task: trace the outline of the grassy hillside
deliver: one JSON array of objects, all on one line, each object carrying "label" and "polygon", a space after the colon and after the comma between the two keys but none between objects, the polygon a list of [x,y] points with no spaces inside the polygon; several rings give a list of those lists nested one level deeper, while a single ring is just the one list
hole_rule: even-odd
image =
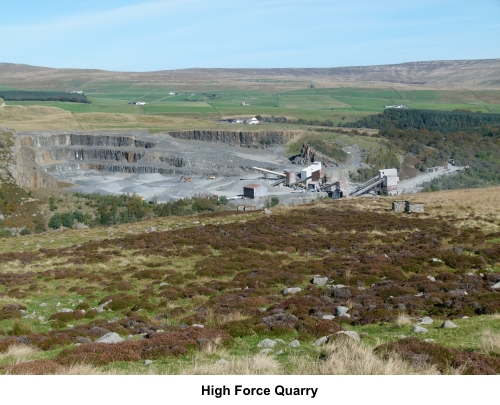
[{"label": "grassy hillside", "polygon": [[[495,188],[475,193],[469,190],[411,196],[425,203],[426,213],[414,215],[396,214],[390,211],[390,199],[376,198],[329,201],[292,208],[276,206],[271,216],[261,212],[239,213],[218,213],[161,219],[92,230],[70,230],[2,241],[3,252],[0,256],[0,332],[0,362],[4,373],[73,373],[83,369],[91,373],[202,373],[239,374],[246,370],[252,374],[395,373],[500,373],[499,329],[496,315],[500,307],[500,292],[492,286],[500,280],[500,220],[496,206],[500,190]],[[109,331],[116,332],[126,340],[113,346],[93,342]],[[413,333],[413,327],[423,315],[435,319],[426,334]],[[336,314],[336,306],[346,306],[350,317],[325,317]],[[273,349],[265,351],[259,344],[265,337],[275,341]],[[362,340],[357,342],[338,331],[355,331]],[[450,318],[459,328],[441,329],[440,324]],[[314,347],[313,343],[323,336],[330,336],[328,344]],[[326,285],[312,284],[313,277],[327,277]],[[301,287],[294,295],[282,292],[286,287]],[[287,345],[296,338],[301,343],[296,349]],[[155,360],[147,369],[142,364],[143,360]],[[417,365],[412,358],[426,358]]]}]

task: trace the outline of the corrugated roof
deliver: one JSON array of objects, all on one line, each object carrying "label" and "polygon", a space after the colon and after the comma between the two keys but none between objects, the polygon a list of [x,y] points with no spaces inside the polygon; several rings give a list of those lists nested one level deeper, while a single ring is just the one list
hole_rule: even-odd
[{"label": "corrugated roof", "polygon": [[249,184],[243,187],[246,188],[251,188],[253,189],[261,187],[261,185],[255,184]]}]

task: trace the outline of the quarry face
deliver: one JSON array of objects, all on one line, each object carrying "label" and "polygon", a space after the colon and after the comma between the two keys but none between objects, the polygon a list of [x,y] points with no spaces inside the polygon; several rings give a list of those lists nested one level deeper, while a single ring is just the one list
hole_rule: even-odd
[{"label": "quarry face", "polygon": [[49,178],[76,185],[69,190],[86,193],[97,192],[104,194],[136,193],[148,200],[155,198],[160,202],[179,198],[190,197],[198,193],[208,193],[232,197],[241,194],[244,182],[257,181],[262,175],[253,170],[253,166],[278,171],[295,168],[284,155],[284,144],[297,135],[292,132],[182,131],[152,135],[145,131],[112,132],[96,131],[44,131],[19,133],[17,137],[24,166],[29,165],[36,166],[38,172],[44,172],[44,180],[33,181],[33,173],[25,171],[22,181],[26,186],[37,187],[52,186]]}]

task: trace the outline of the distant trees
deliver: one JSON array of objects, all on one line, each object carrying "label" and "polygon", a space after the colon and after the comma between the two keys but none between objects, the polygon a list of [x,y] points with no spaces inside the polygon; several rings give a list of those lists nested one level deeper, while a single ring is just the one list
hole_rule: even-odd
[{"label": "distant trees", "polygon": [[65,92],[49,91],[42,91],[20,90],[0,90],[0,98],[2,98],[6,101],[60,101],[64,102],[87,103],[91,103],[84,94],[70,93]]}]

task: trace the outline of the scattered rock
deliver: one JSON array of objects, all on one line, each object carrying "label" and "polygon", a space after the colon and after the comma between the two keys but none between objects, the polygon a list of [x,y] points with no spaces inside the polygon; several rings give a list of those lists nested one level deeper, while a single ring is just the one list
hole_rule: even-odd
[{"label": "scattered rock", "polygon": [[408,337],[405,335],[397,335],[396,337],[399,339],[404,339]]},{"label": "scattered rock", "polygon": [[420,320],[420,324],[429,325],[433,323],[433,319],[427,316],[425,317],[424,317]]},{"label": "scattered rock", "polygon": [[335,317],[334,315],[324,315],[323,314],[322,319],[328,320],[332,320],[336,318]]},{"label": "scattered rock", "polygon": [[155,232],[157,231],[156,227],[150,227],[145,229],[147,230],[145,231],[150,232]]},{"label": "scattered rock", "polygon": [[90,228],[86,225],[82,223],[78,222],[75,228],[78,229],[87,229]]},{"label": "scattered rock", "polygon": [[166,282],[161,282],[159,285],[159,287],[162,287],[168,285],[168,283]]},{"label": "scattered rock", "polygon": [[426,339],[424,339],[424,342],[430,343],[434,343],[435,341],[434,339],[430,338]]},{"label": "scattered rock", "polygon": [[286,343],[284,340],[280,339],[275,339],[275,342],[278,343],[282,344],[286,344]]},{"label": "scattered rock", "polygon": [[66,313],[73,312],[73,310],[69,308],[63,308],[59,311],[62,312]]},{"label": "scattered rock", "polygon": [[351,316],[347,313],[349,310],[349,308],[344,306],[339,306],[335,307],[335,315],[339,317],[349,317]]},{"label": "scattered rock", "polygon": [[283,350],[280,350],[275,353],[277,355],[283,354]]},{"label": "scattered rock", "polygon": [[452,321],[446,320],[441,326],[441,328],[457,328],[458,326],[454,323]]},{"label": "scattered rock", "polygon": [[413,331],[415,333],[428,333],[428,330],[426,328],[416,325],[418,326],[414,326]]},{"label": "scattered rock", "polygon": [[295,294],[296,293],[301,291],[301,288],[297,287],[292,287],[290,288],[285,288],[281,291],[283,295]]},{"label": "scattered rock", "polygon": [[338,334],[336,335],[342,334],[346,335],[359,342],[360,340],[359,334],[354,331],[340,331],[336,333]]},{"label": "scattered rock", "polygon": [[265,348],[261,350],[260,353],[267,354],[271,353],[274,351],[270,348]]},{"label": "scattered rock", "polygon": [[275,340],[267,339],[263,339],[257,346],[257,347],[268,348],[273,348],[276,344],[277,343]]},{"label": "scattered rock", "polygon": [[193,324],[192,327],[199,328],[204,328],[204,325],[200,324]]},{"label": "scattered rock", "polygon": [[311,283],[320,286],[322,286],[326,284],[328,280],[328,277],[314,277],[311,281]]},{"label": "scattered rock", "polygon": [[124,341],[124,339],[120,337],[117,333],[113,332],[109,332],[97,340],[95,341],[98,343],[118,343]]},{"label": "scattered rock", "polygon": [[432,276],[427,276],[427,278],[431,281],[435,282],[437,280]]},{"label": "scattered rock", "polygon": [[318,346],[326,344],[328,342],[328,338],[327,335],[316,340],[313,344],[313,346]]},{"label": "scattered rock", "polygon": [[300,342],[296,339],[295,339],[291,342],[290,342],[288,346],[293,348],[298,347],[300,346]]},{"label": "scattered rock", "polygon": [[491,287],[494,289],[500,289],[500,282],[498,282]]},{"label": "scattered rock", "polygon": [[147,366],[153,363],[155,361],[151,360],[144,360],[143,363],[143,365]]},{"label": "scattered rock", "polygon": [[431,260],[430,258],[430,262],[444,262],[440,259],[436,258],[432,258]]}]

